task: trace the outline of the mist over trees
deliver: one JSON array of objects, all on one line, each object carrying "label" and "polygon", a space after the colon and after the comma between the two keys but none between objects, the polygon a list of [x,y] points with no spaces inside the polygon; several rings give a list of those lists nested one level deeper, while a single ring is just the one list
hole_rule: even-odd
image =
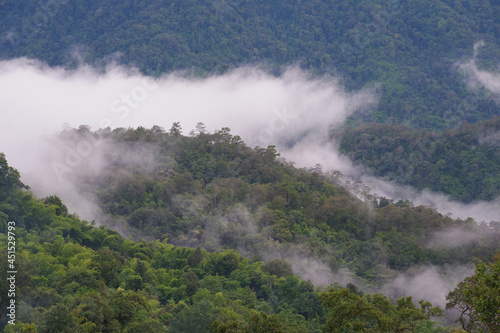
[{"label": "mist over trees", "polygon": [[500,328],[500,315],[499,311],[500,305],[500,253],[493,258],[491,263],[480,262],[476,267],[474,274],[463,281],[447,296],[448,301],[447,308],[455,308],[460,311],[460,315],[459,322],[464,329],[469,332],[497,332]]},{"label": "mist over trees", "polygon": [[[462,209],[482,199],[488,209],[500,202],[500,75],[500,3],[488,0],[382,1],[187,0],[131,1],[4,0],[0,4],[0,107],[0,267],[16,269],[15,284],[6,268],[0,271],[0,330],[7,332],[396,332],[454,333],[499,331],[499,295],[500,222],[458,218],[429,206],[377,195],[355,178],[381,177],[422,191],[431,190],[451,197]],[[13,154],[21,165],[34,160],[38,180],[8,164]],[[221,128],[199,124],[189,132],[182,122],[212,120]],[[73,122],[57,134],[47,133],[60,120]],[[347,177],[330,168],[335,163],[354,170]],[[15,325],[8,324],[12,309],[15,302]],[[315,167],[299,168],[307,158]],[[242,125],[233,134],[228,123]],[[317,160],[332,162],[324,169]],[[303,161],[284,159],[284,153]]]},{"label": "mist over trees", "polygon": [[[114,225],[136,239],[143,237],[166,239],[173,244],[193,247],[202,246],[209,250],[235,249],[243,254],[269,259],[282,255],[291,258],[295,252],[318,259],[334,270],[346,266],[359,278],[380,283],[394,275],[395,271],[404,271],[415,265],[436,264],[467,264],[474,258],[488,260],[496,251],[499,234],[486,225],[478,225],[472,220],[452,219],[437,212],[432,207],[414,206],[409,202],[392,202],[384,198],[372,196],[364,202],[354,197],[336,182],[335,174],[325,174],[319,169],[298,169],[281,159],[274,146],[250,148],[237,135],[233,136],[227,127],[210,134],[200,128],[189,136],[182,135],[180,125],[176,122],[168,132],[157,126],[149,130],[144,128],[89,131],[83,128],[65,131],[61,135],[61,141],[76,142],[87,137],[98,143],[102,150],[89,158],[102,161],[100,168],[89,174],[85,163],[71,174],[64,175],[68,181],[74,182],[80,192],[94,195],[106,225]],[[449,241],[445,247],[457,247],[451,252],[428,242],[434,238],[434,244],[444,244],[445,230],[456,229],[474,233],[465,242]]]},{"label": "mist over trees", "polygon": [[[35,6],[26,1],[5,1],[0,8],[0,58],[5,59],[24,57],[42,60],[49,65],[75,69],[85,63],[104,71],[111,64],[116,63],[137,68],[144,74],[158,77],[177,70],[188,76],[203,77],[224,73],[240,66],[258,66],[278,76],[292,64],[316,74],[325,74],[339,77],[342,85],[352,92],[369,87],[378,93],[378,103],[371,108],[360,111],[350,117],[351,126],[372,122],[390,124],[396,123],[436,131],[455,128],[464,122],[477,123],[498,115],[498,95],[486,86],[474,84],[478,80],[470,75],[471,58],[476,70],[493,71],[500,62],[498,37],[500,29],[500,6],[492,1],[471,2],[467,0],[456,1],[444,0],[413,3],[406,1],[375,2],[371,1],[316,1],[287,3],[282,1],[174,1],[153,3],[129,2],[121,4],[103,0],[90,3],[79,1],[55,1]],[[489,175],[493,167],[466,161],[463,169],[453,171],[435,164],[441,160],[454,166],[463,163],[452,156],[444,159],[431,155],[432,160],[423,160],[433,166],[423,166],[420,176],[413,174],[414,162],[402,171],[384,170],[370,162],[363,163],[375,173],[421,189],[430,187],[460,201],[491,200],[498,197],[498,180]],[[365,150],[357,145],[344,144],[344,149],[349,156],[359,156]],[[470,165],[477,169],[472,180],[465,184],[464,175]],[[429,174],[435,180],[423,185],[422,174]],[[426,132],[412,132],[424,136],[417,141],[428,141]],[[393,153],[377,145],[380,155]]]},{"label": "mist over trees", "polygon": [[[266,264],[256,259],[247,259],[230,250],[210,253],[199,248],[180,248],[163,241],[147,242],[126,240],[116,232],[102,226],[98,228],[67,212],[63,203],[56,197],[37,199],[23,186],[16,171],[9,166],[2,154],[0,158],[2,177],[9,173],[12,186],[5,191],[6,196],[0,202],[1,249],[6,252],[7,229],[15,220],[16,250],[16,306],[15,326],[7,323],[8,316],[2,316],[0,324],[5,332],[133,332],[143,330],[150,332],[216,332],[264,330],[268,332],[319,332],[323,326],[331,304],[327,301],[320,302],[319,292],[310,281],[305,281],[294,275],[286,261],[273,260]],[[427,305],[417,310],[409,300],[408,305],[416,314],[411,323],[430,323]],[[2,294],[0,301],[2,310],[7,308],[8,273],[4,270],[0,273]],[[375,295],[396,313],[404,308],[392,306],[385,296]],[[7,256],[1,256],[2,267],[7,267]],[[337,284],[334,290],[343,290]],[[358,292],[352,285],[351,290]],[[351,294],[346,288],[344,293]]]},{"label": "mist over trees", "polygon": [[[10,185],[0,203],[0,236],[4,241],[0,247],[6,251],[8,221],[16,221],[17,304],[17,326],[7,325],[3,315],[1,324],[5,332],[110,332],[115,331],[132,332],[146,329],[152,332],[218,332],[263,330],[267,332],[329,332],[336,327],[347,327],[376,332],[395,332],[399,329],[421,332],[429,330],[443,332],[445,328],[430,320],[443,312],[423,299],[417,307],[409,296],[398,299],[396,305],[382,294],[363,294],[352,282],[343,287],[330,279],[333,289],[325,291],[294,275],[289,260],[275,259],[264,263],[257,258],[245,258],[231,250],[208,252],[199,248],[180,248],[168,243],[168,238],[149,242],[126,240],[115,231],[80,220],[76,214],[71,214],[57,196],[36,199],[19,180],[19,175],[1,155],[2,178],[9,174]],[[311,252],[321,253],[330,245],[328,253],[345,252],[347,258],[337,254],[330,266],[347,265],[365,282],[375,284],[393,269],[404,271],[416,263],[432,262],[437,265],[475,258],[488,258],[498,243],[499,230],[484,236],[480,244],[470,244],[451,250],[429,251],[408,242],[451,225],[461,226],[480,234],[490,227],[475,225],[470,221],[451,220],[426,207],[413,207],[408,202],[395,205],[381,199],[375,207],[360,201],[316,171],[299,170],[276,159],[278,154],[272,147],[253,150],[224,130],[211,134],[201,132],[193,137],[184,137],[177,132],[178,126],[173,126],[169,134],[157,127],[153,130],[133,129],[100,132],[114,137],[117,155],[108,157],[114,165],[114,172],[129,190],[122,192],[122,186],[110,192],[134,201],[136,210],[146,207],[154,212],[158,198],[149,194],[142,180],[152,177],[165,177],[160,171],[162,167],[143,170],[126,163],[118,173],[120,144],[132,145],[160,143],[179,155],[200,153],[195,148],[210,146],[220,151],[214,163],[235,160],[230,156],[238,152],[254,158],[259,170],[254,174],[237,169],[235,176],[225,176],[228,181],[242,180],[238,187],[254,187],[268,211],[267,226],[256,227],[254,232],[283,245],[297,240],[309,244]],[[215,182],[223,180],[225,175],[211,176],[204,184],[202,171],[193,175],[181,161],[160,184],[172,182],[172,192],[163,187],[163,196],[181,190],[187,196],[206,196],[210,199],[204,209],[212,211],[226,210],[231,203],[231,193],[213,195]],[[170,218],[143,220],[150,223],[134,230],[144,235],[150,234],[149,229],[162,227],[175,228],[189,232],[194,225],[202,234],[212,221],[200,227],[190,215],[177,217],[185,226],[172,225]],[[338,224],[335,219],[317,223],[309,210],[296,207],[296,201],[322,211],[324,205],[345,222]],[[370,206],[378,222],[375,239],[365,218]],[[223,229],[221,247],[231,247],[232,237]],[[1,291],[8,290],[6,271],[1,271]],[[95,135],[82,128],[62,135]],[[242,222],[240,216],[226,218],[235,226]],[[135,174],[134,178],[122,179],[126,168]],[[398,214],[412,221],[413,228],[399,220]],[[7,299],[2,291],[2,309],[6,308]],[[7,267],[7,256],[1,256],[2,267]],[[127,184],[137,179],[134,192]],[[302,215],[305,223],[289,218]],[[108,183],[105,188],[115,187]]]}]

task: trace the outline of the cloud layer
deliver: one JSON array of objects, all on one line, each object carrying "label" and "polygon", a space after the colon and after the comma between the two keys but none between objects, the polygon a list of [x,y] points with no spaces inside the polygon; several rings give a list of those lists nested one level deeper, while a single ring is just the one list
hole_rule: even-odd
[{"label": "cloud layer", "polygon": [[[151,127],[158,124],[168,130],[173,122],[180,122],[186,135],[199,122],[204,122],[209,132],[225,127],[231,128],[232,133],[240,135],[251,146],[265,146],[273,144],[284,149],[300,142],[292,151],[309,153],[306,164],[314,165],[314,149],[308,149],[325,138],[329,127],[341,124],[349,114],[372,103],[375,97],[368,91],[346,93],[332,77],[310,78],[306,72],[291,68],[280,77],[274,77],[256,68],[242,68],[222,76],[215,76],[203,79],[187,78],[180,73],[175,73],[156,79],[143,76],[132,70],[117,66],[111,67],[104,73],[99,73],[86,66],[70,72],[57,68],[49,68],[37,62],[24,59],[0,62],[0,109],[2,113],[0,151],[5,152],[10,163],[20,170],[25,180],[30,183],[35,191],[47,193],[51,190],[35,186],[40,179],[53,180],[53,175],[47,175],[48,166],[63,154],[67,154],[70,148],[60,147],[50,137],[66,126],[77,127],[84,124],[94,129],[105,127]],[[84,144],[80,150],[86,149]]]},{"label": "cloud layer", "polygon": [[197,122],[204,122],[209,130],[219,129],[223,126],[228,126],[251,143],[269,144],[285,137],[289,140],[292,135],[304,134],[313,129],[326,129],[328,125],[340,124],[357,108],[372,102],[373,96],[367,92],[348,94],[340,87],[335,79],[327,77],[312,79],[305,72],[291,68],[278,78],[255,68],[241,68],[225,75],[199,79],[183,77],[181,73],[170,74],[156,80],[142,76],[135,71],[111,66],[105,74],[95,72],[92,68],[84,67],[72,72],[46,67],[36,62],[23,59],[0,62],[0,86],[3,96],[0,106],[10,122],[3,122],[2,130],[16,137],[20,128],[28,130],[35,135],[48,133],[60,129],[64,122],[74,127],[85,123],[95,129],[108,126],[114,127],[143,126],[148,128],[154,125],[169,127],[175,121],[179,121],[184,128],[192,130]]},{"label": "cloud layer", "polygon": [[487,71],[480,69],[477,64],[477,54],[480,48],[484,46],[484,42],[479,42],[474,45],[474,55],[472,59],[467,62],[460,65],[460,68],[467,74],[469,79],[468,83],[474,88],[481,86],[483,87],[495,95],[500,96],[500,73],[491,73]]},{"label": "cloud layer", "polygon": [[[138,71],[117,66],[110,66],[105,73],[96,72],[92,67],[82,67],[73,71],[48,67],[32,60],[16,59],[0,62],[0,108],[2,115],[0,126],[0,150],[6,154],[10,164],[20,170],[25,180],[39,195],[60,194],[75,211],[83,201],[71,199],[72,184],[62,184],[54,173],[53,163],[68,155],[71,149],[85,151],[85,144],[80,147],[61,147],[52,137],[66,125],[77,127],[84,124],[94,129],[105,127],[151,127],[158,124],[168,130],[173,122],[180,122],[185,134],[194,129],[197,122],[204,122],[210,132],[229,126],[233,134],[239,135],[251,146],[265,146],[274,144],[285,158],[300,167],[311,167],[318,163],[326,170],[337,170],[354,179],[360,179],[372,189],[372,193],[389,197],[409,199],[416,204],[434,205],[443,214],[451,212],[453,217],[472,217],[479,221],[491,221],[500,216],[500,202],[481,202],[465,205],[449,201],[446,196],[429,192],[418,192],[409,187],[401,186],[364,175],[362,169],[353,165],[347,158],[339,154],[336,145],[327,138],[327,129],[340,125],[353,112],[374,106],[376,99],[374,92],[367,90],[348,94],[334,77],[311,77],[308,73],[292,67],[279,77],[272,76],[257,68],[249,67],[239,69],[227,74],[200,79],[186,76],[181,73],[172,73],[156,79],[140,75]],[[476,70],[478,77],[494,88],[500,80]],[[96,155],[79,154],[84,160],[95,159]]]}]

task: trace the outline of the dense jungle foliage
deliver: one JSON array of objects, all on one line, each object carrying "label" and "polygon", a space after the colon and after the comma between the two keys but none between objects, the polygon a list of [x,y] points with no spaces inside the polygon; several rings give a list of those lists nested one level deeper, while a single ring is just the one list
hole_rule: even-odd
[{"label": "dense jungle foliage", "polygon": [[[371,332],[459,332],[457,328],[439,326],[429,318],[442,314],[441,310],[422,300],[417,307],[409,296],[393,302],[382,294],[363,294],[353,283],[344,288],[336,284],[333,288],[320,290],[311,283],[293,275],[290,264],[284,260],[261,261],[242,257],[232,250],[210,253],[199,248],[181,248],[159,240],[152,242],[126,240],[115,231],[91,225],[70,212],[57,196],[36,199],[19,180],[19,173],[8,165],[4,155],[0,153],[0,177],[2,193],[0,199],[0,250],[6,254],[8,242],[15,241],[15,257],[11,259],[4,255],[0,257],[1,267],[14,267],[17,272],[13,283],[11,274],[4,269],[0,270],[0,327],[6,332],[249,332],[335,332],[350,328]],[[13,289],[16,296],[8,294]]]},{"label": "dense jungle foliage", "polygon": [[[289,1],[210,0],[196,1],[85,1],[49,0],[37,2],[7,0],[0,3],[0,59],[27,57],[41,60],[52,66],[76,67],[84,62],[103,69],[112,62],[136,67],[147,75],[158,76],[176,70],[184,71],[186,75],[207,76],[228,71],[239,66],[254,65],[261,66],[277,75],[288,65],[298,65],[314,73],[335,75],[349,91],[371,86],[380,98],[373,108],[352,115],[351,124],[361,125],[367,123],[404,124],[412,128],[424,128],[432,131],[457,128],[463,121],[474,124],[499,115],[498,97],[482,88],[471,89],[467,84],[469,79],[458,65],[472,59],[474,43],[484,41],[476,59],[481,68],[496,72],[500,59],[500,5],[495,1],[446,0],[434,1]],[[407,152],[414,159],[398,165],[401,155],[382,162],[367,157],[361,161],[375,173],[412,186],[440,191],[462,201],[489,200],[498,197],[498,180],[494,166],[474,162],[476,153],[459,156],[470,148],[458,147],[460,152],[445,151],[441,157],[435,154]],[[368,149],[345,138],[343,148],[348,155],[357,159]],[[425,131],[410,131],[421,144],[433,142],[441,137]],[[395,152],[370,143],[379,152],[372,157],[393,156]],[[396,143],[403,139],[407,131],[390,130]],[[424,183],[422,178],[426,173],[435,181]],[[467,179],[468,169],[476,167],[471,179]],[[464,169],[456,170],[458,164],[465,164]],[[359,134],[364,128],[350,134]],[[418,164],[420,172],[413,171]]]},{"label": "dense jungle foliage", "polygon": [[199,75],[221,73],[237,66],[252,64],[264,66],[277,74],[284,66],[297,64],[314,72],[338,75],[349,90],[371,85],[380,92],[380,101],[374,111],[357,117],[368,121],[405,123],[418,128],[441,129],[455,126],[463,120],[474,122],[488,119],[499,111],[486,91],[469,91],[464,76],[455,65],[471,58],[474,43],[483,40],[485,44],[478,56],[479,65],[492,71],[500,61],[500,3],[488,0],[384,1],[314,0],[310,1],[216,0],[190,1],[116,1],[50,0],[35,2],[24,0],[7,0],[0,3],[0,57],[5,59],[23,56],[42,60],[51,65],[75,66],[81,62],[103,67],[111,61],[135,66],[148,75],[158,75],[175,70],[187,70]]},{"label": "dense jungle foliage", "polygon": [[454,130],[448,130],[438,133],[420,129],[412,129],[402,125],[368,124],[355,128],[345,127],[342,132],[336,135],[340,143],[340,150],[353,160],[368,167],[374,175],[386,177],[399,183],[411,185],[419,189],[429,189],[451,195],[454,199],[467,202],[474,200],[492,200],[500,195],[500,116],[487,121],[476,124],[465,124]]},{"label": "dense jungle foliage", "polygon": [[[494,257],[492,262],[488,263],[480,262],[476,267],[475,272],[471,277],[467,277],[464,281],[459,283],[455,290],[449,293],[447,297],[449,301],[446,308],[454,308],[460,310],[460,315],[459,322],[464,329],[469,332],[495,332],[500,331],[500,253]],[[490,295],[483,299],[480,295]]]},{"label": "dense jungle foliage", "polygon": [[[166,132],[163,127],[89,130],[87,126],[63,131],[58,139],[68,147],[80,142],[91,142],[93,154],[76,166],[68,166],[63,158],[54,165],[54,172],[75,187],[82,200],[95,199],[95,221],[83,221],[55,195],[37,199],[21,181],[18,173],[0,152],[0,331],[11,332],[463,332],[493,332],[499,329],[499,258],[500,222],[483,223],[444,216],[431,207],[377,197],[356,183],[344,189],[339,172],[323,172],[321,166],[303,170],[282,159],[274,146],[250,148],[227,128],[209,134],[201,123],[186,137],[179,123]],[[443,192],[460,201],[492,200],[500,196],[499,96],[480,87],[471,88],[460,64],[472,60],[474,43],[485,41],[474,58],[480,68],[495,73],[500,63],[500,2],[491,0],[358,1],[346,0],[198,0],[117,1],[47,0],[5,0],[0,2],[0,60],[25,57],[72,69],[86,63],[103,70],[113,63],[136,67],[144,74],[157,77],[180,69],[186,76],[199,77],[221,74],[241,66],[260,66],[277,76],[288,66],[299,66],[314,74],[336,76],[349,91],[372,87],[379,98],[374,107],[352,115],[345,126],[331,134],[343,153],[372,170],[374,174],[419,188]],[[437,323],[441,311],[427,301],[378,293],[398,276],[416,276],[430,266],[443,276],[451,268],[476,265],[476,270],[449,294],[447,308],[460,311],[459,322],[452,326],[449,319]],[[15,298],[10,297],[8,265],[16,267]],[[16,301],[16,325],[7,325],[10,300]],[[15,238],[15,259],[7,256],[9,244]],[[358,198],[352,194],[354,186],[362,189]]]},{"label": "dense jungle foliage", "polygon": [[[365,201],[353,197],[348,190],[335,184],[336,175],[322,172],[320,166],[310,170],[298,169],[281,159],[273,146],[250,148],[237,136],[233,136],[227,127],[212,134],[205,131],[201,122],[190,136],[182,136],[179,123],[175,123],[168,132],[157,125],[150,130],[143,128],[90,131],[86,126],[61,133],[61,140],[69,143],[87,140],[98,143],[95,154],[102,154],[104,166],[98,172],[89,174],[85,162],[72,174],[67,174],[85,195],[95,196],[107,223],[113,225],[127,235],[168,241],[179,246],[202,247],[210,251],[237,250],[244,255],[267,259],[291,258],[303,256],[315,258],[333,270],[346,268],[368,284],[379,285],[398,272],[422,265],[466,264],[475,259],[489,260],[498,248],[500,236],[497,224],[479,225],[471,219],[465,221],[444,216],[431,207],[415,206],[406,201],[392,202],[386,199],[368,195]],[[440,246],[441,239],[435,234],[447,230],[460,230],[473,233],[475,240],[463,246],[453,244]]]}]

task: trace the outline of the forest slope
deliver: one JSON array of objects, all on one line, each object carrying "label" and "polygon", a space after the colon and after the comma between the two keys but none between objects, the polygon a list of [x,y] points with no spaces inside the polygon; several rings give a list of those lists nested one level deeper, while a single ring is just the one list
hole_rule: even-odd
[{"label": "forest slope", "polygon": [[500,117],[495,117],[490,120],[476,124],[465,124],[456,129],[437,133],[425,130],[412,129],[402,125],[367,124],[356,128],[346,127],[342,133],[337,136],[340,142],[340,150],[354,161],[362,164],[372,170],[374,175],[388,178],[402,184],[407,184],[419,189],[427,189],[448,194],[454,199],[467,202],[474,200],[491,200],[500,196]]},{"label": "forest slope", "polygon": [[[201,123],[190,137],[182,135],[180,126],[176,122],[168,133],[156,125],[150,130],[143,128],[90,131],[86,126],[63,132],[59,139],[67,145],[84,140],[96,143],[95,150],[80,166],[62,175],[63,179],[74,184],[82,199],[95,198],[105,223],[130,236],[166,240],[176,245],[195,247],[200,246],[210,251],[237,250],[243,255],[265,259],[288,259],[297,274],[320,284],[332,279],[334,272],[340,271],[368,285],[379,286],[401,272],[429,265],[454,265],[467,264],[476,259],[488,260],[498,248],[499,236],[498,223],[483,226],[471,220],[452,219],[437,212],[432,207],[414,206],[408,201],[391,202],[384,198],[369,196],[364,202],[351,195],[349,191],[336,184],[336,173],[322,173],[320,166],[311,170],[299,169],[282,160],[273,146],[251,149],[237,136],[233,136],[227,127],[212,134],[205,131]],[[95,169],[93,161],[99,161],[100,167]],[[448,234],[456,235],[449,239]]]},{"label": "forest slope", "polygon": [[[322,293],[309,282],[304,281],[293,274],[289,263],[283,260],[264,262],[243,258],[233,251],[210,253],[200,249],[174,247],[166,242],[127,241],[116,232],[102,227],[97,228],[71,214],[58,197],[52,196],[37,200],[19,180],[19,173],[8,165],[4,155],[0,153],[0,250],[7,254],[7,245],[14,256],[0,256],[1,267],[9,267],[16,272],[0,271],[0,328],[5,333],[24,332],[177,332],[312,332],[329,331],[328,327],[336,324],[368,328],[418,330],[437,326],[428,318],[441,312],[422,301],[419,308],[413,304],[411,297],[399,299],[395,306],[383,295],[363,295],[352,283],[346,288],[339,287]],[[338,303],[333,300],[344,297],[343,305],[353,313],[338,314]]]}]

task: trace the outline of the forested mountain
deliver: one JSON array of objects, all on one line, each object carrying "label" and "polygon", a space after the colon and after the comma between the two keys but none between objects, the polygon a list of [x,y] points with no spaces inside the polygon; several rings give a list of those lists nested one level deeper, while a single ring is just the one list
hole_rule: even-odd
[{"label": "forested mountain", "polygon": [[39,2],[7,0],[0,3],[1,57],[5,59],[24,56],[42,60],[51,65],[74,66],[81,62],[102,66],[112,60],[137,67],[146,74],[157,75],[178,69],[191,70],[199,76],[223,72],[236,66],[252,64],[263,65],[278,74],[285,65],[298,64],[315,72],[329,73],[341,77],[349,90],[371,85],[381,93],[379,103],[373,112],[357,117],[365,120],[381,122],[401,122],[416,127],[439,129],[457,126],[463,119],[472,122],[488,119],[499,111],[486,91],[468,91],[463,74],[456,67],[457,62],[471,59],[474,43],[483,40],[485,45],[478,54],[478,63],[491,71],[500,61],[500,5],[495,1],[446,0],[430,1],[282,1],[215,0],[191,1],[182,0],[166,1],[45,1]]},{"label": "forested mountain", "polygon": [[[346,184],[339,172],[314,168],[298,168],[281,157],[275,146],[250,147],[226,126],[212,133],[201,123],[187,136],[177,122],[168,131],[161,127],[108,128],[68,127],[51,140],[51,177],[58,176],[53,188],[73,191],[65,203],[55,194],[37,198],[0,151],[0,330],[8,332],[448,332],[463,333],[448,311],[438,324],[442,311],[428,302],[444,304],[442,289],[450,290],[477,266],[473,276],[462,281],[448,296],[447,308],[459,309],[459,325],[468,332],[499,331],[500,220],[482,224],[470,218],[463,220],[439,213],[433,206],[417,206],[407,200],[396,201],[369,193],[360,183]],[[115,65],[136,68],[149,79],[176,72],[190,82],[241,67],[258,67],[278,77],[290,66],[298,66],[319,80],[334,77],[349,93],[368,88],[376,102],[351,115],[341,127],[325,122],[330,139],[351,160],[365,166],[372,174],[416,187],[441,192],[461,201],[498,200],[500,193],[500,139],[499,94],[489,86],[475,83],[470,66],[494,74],[500,63],[500,2],[493,0],[358,1],[348,0],[168,0],[147,1],[131,0],[41,0],[0,0],[0,61],[25,57],[68,70],[52,75],[59,78],[87,63],[100,74]],[[85,221],[69,208],[71,199],[82,201],[92,221]],[[413,284],[435,299],[411,299]],[[0,121],[11,122],[17,109],[3,109]],[[77,162],[64,155],[86,147]],[[7,325],[11,314],[14,299],[16,325]],[[421,287],[421,276],[437,285]],[[496,87],[493,76],[485,80]],[[294,147],[296,138],[286,144]]]},{"label": "forested mountain", "polygon": [[[73,182],[84,196],[96,198],[106,224],[113,225],[127,235],[164,240],[179,246],[201,246],[211,251],[233,249],[245,255],[266,259],[290,259],[297,273],[319,283],[332,277],[327,272],[346,269],[367,285],[380,286],[398,273],[423,265],[466,264],[475,259],[488,260],[498,249],[499,237],[497,225],[478,225],[472,220],[455,220],[440,214],[430,207],[414,207],[409,201],[393,203],[384,198],[370,197],[366,203],[354,197],[345,189],[335,183],[335,174],[323,174],[320,168],[310,170],[298,169],[279,159],[279,154],[273,146],[251,149],[226,127],[210,135],[201,123],[190,137],[182,136],[180,126],[176,122],[167,133],[161,127],[91,131],[85,126],[61,133],[60,141],[68,143],[84,140],[95,142],[99,149],[91,159],[100,160],[101,168],[88,172],[92,162],[82,164],[70,174],[63,174],[64,180]],[[320,266],[305,266],[299,262],[299,258],[308,258],[309,262],[319,262]],[[456,241],[446,240],[446,231],[458,233]],[[460,242],[462,232],[470,241]]]},{"label": "forested mountain", "polygon": [[[35,3],[26,0],[20,1],[8,0],[0,2],[0,58],[28,57],[41,60],[52,66],[76,67],[84,62],[103,69],[111,62],[134,66],[147,75],[158,76],[179,69],[197,77],[223,73],[239,66],[260,66],[277,75],[288,65],[297,65],[317,74],[326,74],[341,78],[341,82],[349,91],[371,86],[379,98],[374,108],[353,114],[351,124],[359,125],[372,122],[390,124],[397,123],[433,131],[456,128],[464,121],[471,123],[486,121],[499,113],[498,96],[481,87],[469,88],[469,78],[459,66],[474,57],[477,65],[484,70],[495,71],[500,61],[500,5],[495,1],[446,0],[432,1],[277,1],[219,0],[187,1],[183,0],[147,2],[143,1],[50,1]],[[417,162],[406,161],[396,170],[394,165],[381,168],[378,162],[358,159],[366,149],[345,139],[342,143],[343,152],[371,168],[374,173],[419,188],[431,188],[463,201],[494,199],[499,194],[495,166],[466,161],[463,169],[457,171],[457,159],[451,156],[420,154]],[[429,143],[429,131],[412,131],[413,135],[423,135],[416,141]],[[391,155],[395,152],[377,146],[377,157]],[[451,169],[435,166],[440,161],[455,163]],[[429,173],[437,182],[424,183],[423,175]],[[476,168],[472,181],[466,178],[470,167]],[[480,40],[484,43],[473,56],[473,46]],[[407,132],[388,131],[393,135],[403,135]],[[418,163],[420,175],[415,175],[413,170]],[[395,143],[406,138],[394,137]],[[343,133],[359,134],[361,130]],[[452,155],[461,152],[447,152]]]},{"label": "forested mountain", "polygon": [[[4,155],[0,153],[0,225],[3,253],[14,241],[15,257],[1,256],[2,267],[16,268],[15,283],[5,269],[0,272],[1,327],[7,332],[325,332],[354,328],[375,332],[460,332],[457,328],[440,326],[430,320],[431,316],[441,315],[442,311],[424,300],[416,307],[411,297],[392,300],[380,294],[364,294],[350,282],[346,288],[337,284],[331,289],[320,289],[294,275],[290,262],[280,259],[266,261],[242,257],[232,250],[210,253],[201,249],[175,247],[166,240],[150,242],[126,240],[115,231],[90,225],[68,210],[58,197],[35,198],[19,180],[19,173],[8,165]],[[243,182],[240,188],[260,192],[270,229],[257,232],[284,244],[292,242],[294,237],[310,238],[309,244],[313,249],[316,243],[343,246],[336,251],[349,251],[352,261],[364,261],[365,279],[377,280],[380,268],[370,271],[370,260],[381,266],[403,269],[414,263],[411,258],[442,264],[477,257],[489,257],[498,243],[499,231],[467,221],[452,220],[424,207],[413,207],[408,203],[391,204],[381,200],[375,213],[380,223],[375,238],[367,226],[363,211],[353,211],[353,205],[364,206],[340,188],[328,184],[327,180],[316,172],[296,170],[276,160],[276,154],[272,147],[256,151],[247,150],[243,143],[225,132],[189,138],[180,136],[175,130],[168,135],[159,130],[119,130],[106,134],[125,144],[191,145],[190,154],[200,153],[199,148],[212,145],[220,166],[236,150],[258,160],[250,162],[261,166],[254,175],[238,171],[239,176],[195,174],[181,161],[166,177],[162,172],[163,164],[155,172],[160,187],[143,187],[153,175],[137,168],[119,171],[114,179],[129,189],[138,184],[137,190],[124,192],[107,181],[108,194],[123,197],[119,202],[133,200],[137,209],[167,214],[177,194],[210,198],[207,209],[218,213],[231,204],[232,189],[213,194],[218,181]],[[473,242],[451,249],[433,246],[427,251],[406,241],[450,227],[468,229],[469,233],[481,237],[481,243]],[[294,207],[298,203],[319,209],[342,201],[342,206],[332,209],[346,225],[336,224],[334,216],[322,222],[307,219],[304,224],[292,219],[276,221],[276,217],[309,214],[307,209]],[[184,214],[173,221],[168,218],[143,220],[135,219],[142,224],[139,230],[178,227],[181,234],[196,224],[196,220]],[[413,227],[400,230],[397,221],[391,229],[383,224],[389,215],[413,222]],[[470,325],[496,325],[482,308],[474,308],[479,318]],[[386,247],[403,259],[386,263],[373,249],[389,252]],[[453,297],[464,304],[470,301],[460,299],[461,292],[458,288]],[[241,220],[228,218],[228,224],[241,225]],[[491,276],[487,271],[476,277],[480,279]],[[212,221],[197,227],[202,232]],[[496,292],[494,288],[484,296],[488,298]],[[359,228],[367,228],[363,234],[355,233]],[[358,256],[365,249],[370,257]],[[129,193],[143,198],[127,198]],[[15,297],[6,291],[15,289]],[[181,220],[185,227],[174,225]],[[10,319],[17,325],[6,325]],[[208,166],[206,162],[197,166]]]}]

